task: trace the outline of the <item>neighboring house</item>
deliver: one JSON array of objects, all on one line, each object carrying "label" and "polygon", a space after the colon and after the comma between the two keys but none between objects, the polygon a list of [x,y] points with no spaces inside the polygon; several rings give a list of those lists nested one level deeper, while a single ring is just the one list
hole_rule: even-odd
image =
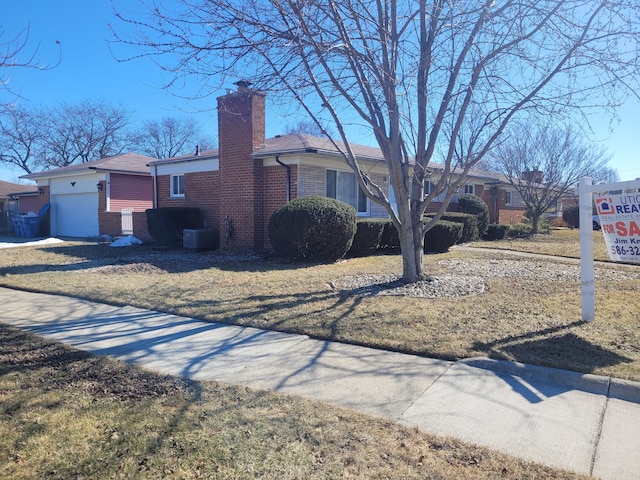
[{"label": "neighboring house", "polygon": [[[272,213],[287,200],[310,195],[323,195],[339,199],[355,207],[359,217],[388,217],[386,210],[381,206],[372,202],[361,192],[354,175],[335,147],[328,139],[302,134],[280,135],[270,139],[265,138],[265,93],[252,90],[240,81],[238,90],[218,98],[218,128],[219,150],[200,151],[196,148],[195,154],[154,161],[150,164],[154,185],[154,205],[158,207],[186,206],[199,208],[203,215],[203,228],[213,228],[219,232],[221,244],[224,239],[230,221],[233,227],[230,244],[232,248],[261,250],[269,247],[268,223]],[[482,197],[489,206],[492,221],[506,223],[519,220],[524,213],[524,206],[510,186],[505,186],[497,176],[483,172],[471,172],[466,184],[458,193],[472,193]],[[352,145],[355,156],[362,161],[368,175],[389,193],[389,181],[388,172],[379,148]],[[457,194],[451,202],[450,210],[457,210]],[[441,204],[437,201],[430,205],[430,210],[437,209]],[[434,180],[439,171],[435,165]],[[426,184],[427,191],[432,185]]]},{"label": "neighboring house", "polygon": [[96,237],[103,234],[115,236],[132,233],[142,240],[151,240],[147,231],[145,210],[153,206],[153,185],[148,166],[155,159],[134,153],[126,153],[93,161],[30,174],[20,177],[36,181],[38,189],[42,194],[38,196],[39,206],[50,202],[50,235],[62,237]]},{"label": "neighboring house", "polygon": [[[12,231],[11,215],[32,212],[31,206],[38,202],[25,201],[24,206],[19,202],[18,195],[22,195],[26,199],[30,200],[39,197],[39,192],[35,186],[11,183],[0,180],[0,233],[8,233]],[[40,209],[35,209],[36,212]]]}]

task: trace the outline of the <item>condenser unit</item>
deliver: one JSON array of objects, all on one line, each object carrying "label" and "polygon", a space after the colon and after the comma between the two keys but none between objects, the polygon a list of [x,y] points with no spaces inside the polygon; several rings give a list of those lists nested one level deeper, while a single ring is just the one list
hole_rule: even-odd
[{"label": "condenser unit", "polygon": [[187,249],[201,250],[212,249],[215,245],[215,232],[211,229],[183,229],[183,247]]}]

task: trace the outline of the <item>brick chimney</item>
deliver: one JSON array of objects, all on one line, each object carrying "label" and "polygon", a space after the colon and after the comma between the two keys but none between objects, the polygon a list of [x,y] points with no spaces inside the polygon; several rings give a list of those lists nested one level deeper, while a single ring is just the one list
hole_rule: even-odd
[{"label": "brick chimney", "polygon": [[238,81],[238,90],[218,98],[219,172],[220,178],[221,220],[220,233],[222,248],[226,247],[225,240],[228,227],[227,216],[231,221],[233,228],[229,243],[230,249],[247,250],[261,250],[264,246],[264,225],[262,199],[263,179],[262,162],[251,157],[252,152],[265,141],[265,93],[250,89],[250,82]]},{"label": "brick chimney", "polygon": [[528,183],[532,183],[541,184],[543,183],[544,173],[540,170],[535,165],[531,171],[527,170],[522,173],[521,178]]}]

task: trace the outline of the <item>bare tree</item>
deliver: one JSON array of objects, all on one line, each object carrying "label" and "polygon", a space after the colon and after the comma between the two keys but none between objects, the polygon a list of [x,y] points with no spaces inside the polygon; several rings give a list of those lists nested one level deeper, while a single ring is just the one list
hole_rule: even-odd
[{"label": "bare tree", "polygon": [[59,48],[59,57],[57,63],[53,65],[47,66],[38,61],[38,47],[21,57],[26,52],[29,35],[29,26],[19,32],[15,35],[7,39],[7,35],[4,29],[0,25],[0,86],[13,97],[21,97],[10,85],[10,75],[6,72],[10,68],[36,68],[42,70],[48,70],[54,68],[60,64],[62,56],[62,47],[60,41],[55,41]]},{"label": "bare tree", "polygon": [[550,125],[538,126],[528,124],[515,126],[508,131],[507,138],[491,153],[492,169],[503,174],[521,197],[526,207],[528,215],[532,223],[532,233],[537,234],[540,220],[544,213],[554,210],[559,200],[575,191],[575,186],[581,176],[596,176],[604,172],[610,156],[603,147],[587,142],[571,128],[561,129]]},{"label": "bare tree", "polygon": [[[296,101],[319,126],[329,120],[338,133],[329,137],[344,141],[341,152],[369,199],[383,205],[399,231],[403,261],[403,278],[410,283],[423,277],[423,235],[441,215],[468,172],[497,144],[504,129],[515,119],[533,111],[547,115],[566,112],[580,115],[590,108],[615,107],[625,95],[639,90],[640,28],[636,0],[524,0],[520,1],[392,0],[323,0],[181,0],[170,10],[155,2],[146,2],[146,14],[115,14],[138,33],[128,37],[116,34],[118,41],[138,46],[178,80],[191,75],[220,87],[243,77],[274,96],[278,91]],[[372,181],[350,148],[348,126],[357,121],[369,127],[383,155],[398,208],[392,209],[386,189]],[[422,217],[429,203],[442,194],[446,198],[434,220],[423,226]],[[424,185],[428,179],[436,187],[426,196]]]},{"label": "bare tree", "polygon": [[331,137],[331,128],[327,125],[319,126],[312,120],[301,120],[296,123],[287,125],[285,129],[285,133],[288,134],[301,133],[319,137]]},{"label": "bare tree", "polygon": [[130,121],[130,113],[123,107],[115,107],[103,101],[95,101],[85,100],[78,104],[69,104],[65,103],[48,113],[47,127],[45,133],[45,140],[40,153],[45,168],[53,168],[66,166],[75,163],[90,161],[121,153],[127,148],[127,131]]},{"label": "bare tree", "polygon": [[614,183],[620,181],[620,176],[617,170],[613,168],[609,167],[605,167],[598,171],[593,173],[592,176],[593,182],[599,184],[605,184]]},{"label": "bare tree", "polygon": [[43,168],[38,155],[44,141],[45,117],[41,111],[17,106],[10,107],[3,107],[0,119],[0,163],[17,167],[28,174]]},{"label": "bare tree", "polygon": [[[198,139],[202,137],[201,130],[196,121],[191,118],[184,118],[166,117],[159,120],[151,120],[145,122],[142,128],[134,132],[132,140],[133,148],[141,153],[160,159],[168,158],[193,151],[196,145],[200,145]],[[203,144],[201,148],[207,148]]]}]

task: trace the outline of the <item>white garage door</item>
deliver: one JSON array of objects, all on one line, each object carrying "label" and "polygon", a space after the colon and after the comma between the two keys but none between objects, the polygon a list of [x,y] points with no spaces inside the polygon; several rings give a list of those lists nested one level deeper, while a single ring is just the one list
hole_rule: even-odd
[{"label": "white garage door", "polygon": [[55,212],[55,224],[56,228],[53,234],[59,236],[82,237],[95,236],[99,235],[98,212],[98,193],[84,193],[82,194],[54,195],[52,205]]}]

